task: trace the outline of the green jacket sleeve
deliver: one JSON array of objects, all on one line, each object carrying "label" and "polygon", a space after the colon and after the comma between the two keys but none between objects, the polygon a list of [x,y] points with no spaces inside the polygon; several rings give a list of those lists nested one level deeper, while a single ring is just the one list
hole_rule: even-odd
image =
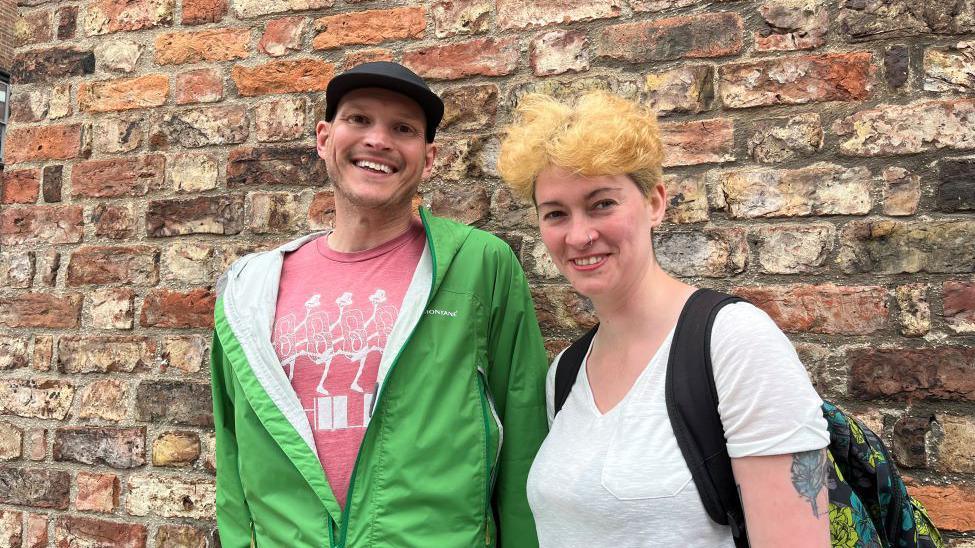
[{"label": "green jacket sleeve", "polygon": [[238,451],[233,412],[235,393],[233,375],[218,338],[215,334],[212,343],[211,363],[213,406],[216,446],[216,515],[221,546],[228,548],[243,548],[251,546],[251,516],[245,499],[238,468]]},{"label": "green jacket sleeve", "polygon": [[537,548],[537,537],[533,518],[527,501],[526,490],[527,476],[536,453],[547,433],[544,386],[548,360],[524,273],[509,247],[500,265],[494,292],[490,323],[490,337],[488,347],[489,371],[488,380],[504,429],[504,437],[493,499],[495,512],[498,518],[498,537],[502,548]]}]

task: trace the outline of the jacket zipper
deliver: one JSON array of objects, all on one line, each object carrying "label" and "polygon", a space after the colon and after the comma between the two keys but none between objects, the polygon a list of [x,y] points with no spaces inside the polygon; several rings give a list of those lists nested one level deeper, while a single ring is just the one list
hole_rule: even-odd
[{"label": "jacket zipper", "polygon": [[[346,496],[346,505],[342,513],[342,524],[339,539],[339,543],[331,548],[346,548],[348,529],[350,514],[349,510],[351,506],[354,487],[363,447],[360,445],[352,471]],[[431,291],[423,308],[427,308],[432,300],[434,283],[437,275],[437,261],[426,217],[421,207],[420,214],[431,255],[432,271]],[[403,351],[409,344],[416,330],[415,325],[413,330],[404,342],[385,377],[389,379]],[[379,411],[379,400],[386,390],[380,390],[373,405],[374,413]],[[374,423],[370,420],[363,437],[363,441],[368,435],[368,430]]]},{"label": "jacket zipper", "polygon": [[[486,469],[485,478],[487,487],[485,501],[485,546],[492,546],[492,540],[490,534],[489,519],[492,519],[491,501],[503,440],[503,426],[497,414],[496,405],[488,387],[486,373],[482,367],[478,365],[477,372],[480,387],[479,394],[481,402],[485,433],[487,443],[485,449],[485,463]],[[498,442],[493,461],[490,457],[489,447],[491,439],[489,423],[492,419],[498,428]]]}]

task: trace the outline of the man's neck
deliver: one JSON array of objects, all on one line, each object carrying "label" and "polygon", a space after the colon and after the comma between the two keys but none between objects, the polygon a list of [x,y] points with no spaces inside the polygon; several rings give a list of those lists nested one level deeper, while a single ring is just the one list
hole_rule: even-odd
[{"label": "man's neck", "polygon": [[366,250],[374,248],[402,234],[408,229],[413,217],[409,202],[402,207],[375,209],[352,208],[354,211],[343,211],[343,208],[336,204],[335,221],[335,227],[328,239],[328,244],[331,249],[341,252],[353,252]]}]

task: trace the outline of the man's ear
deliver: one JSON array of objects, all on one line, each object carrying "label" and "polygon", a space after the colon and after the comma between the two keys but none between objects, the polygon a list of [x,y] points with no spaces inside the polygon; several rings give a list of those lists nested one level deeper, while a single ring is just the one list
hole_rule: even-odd
[{"label": "man's ear", "polygon": [[436,157],[437,150],[438,150],[436,145],[432,143],[426,144],[424,168],[422,174],[422,179],[427,179],[431,176]]},{"label": "man's ear", "polygon": [[319,121],[316,125],[316,147],[319,158],[326,159],[325,149],[327,141],[330,136],[331,123],[324,121]]}]

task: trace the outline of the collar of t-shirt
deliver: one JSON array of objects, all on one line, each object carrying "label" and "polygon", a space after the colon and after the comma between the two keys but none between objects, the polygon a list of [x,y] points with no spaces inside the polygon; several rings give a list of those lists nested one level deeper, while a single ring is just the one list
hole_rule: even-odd
[{"label": "collar of t-shirt", "polygon": [[316,249],[321,256],[331,261],[347,263],[366,261],[384,255],[402,247],[411,242],[415,239],[424,235],[423,223],[418,218],[414,218],[403,233],[375,247],[365,250],[350,252],[343,252],[332,249],[328,243],[328,238],[331,232],[319,238],[315,242]]}]

